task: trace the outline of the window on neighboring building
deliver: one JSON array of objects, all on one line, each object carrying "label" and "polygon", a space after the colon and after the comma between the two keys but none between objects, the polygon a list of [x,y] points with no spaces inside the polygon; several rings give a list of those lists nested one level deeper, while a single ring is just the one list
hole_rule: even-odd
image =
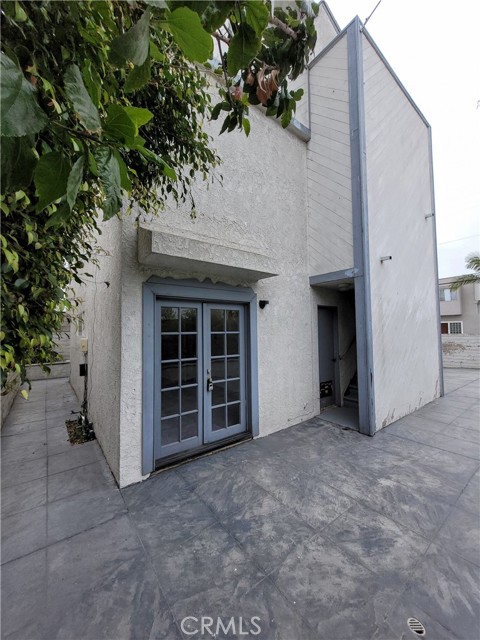
[{"label": "window on neighboring building", "polygon": [[463,322],[459,321],[453,321],[451,322],[441,322],[441,334],[463,334]]},{"label": "window on neighboring building", "polygon": [[458,293],[457,291],[453,291],[449,288],[440,288],[440,300],[446,302],[454,301],[458,299]]},{"label": "window on neighboring building", "polygon": [[85,326],[84,313],[85,312],[82,312],[78,315],[77,320],[77,331],[76,335],[79,337],[84,337]]}]

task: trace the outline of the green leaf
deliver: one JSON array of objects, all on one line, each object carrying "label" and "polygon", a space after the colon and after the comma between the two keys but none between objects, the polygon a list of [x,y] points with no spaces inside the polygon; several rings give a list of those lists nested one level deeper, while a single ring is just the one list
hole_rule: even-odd
[{"label": "green leaf", "polygon": [[47,230],[52,227],[55,228],[63,225],[70,217],[72,213],[70,208],[67,203],[63,203],[49,218],[46,223],[45,228]]},{"label": "green leaf", "polygon": [[59,152],[50,152],[41,157],[36,167],[34,174],[34,180],[39,198],[36,211],[40,211],[66,194],[68,177],[70,172],[70,167],[68,162],[64,155]]},{"label": "green leaf", "polygon": [[101,184],[103,189],[105,198],[102,207],[104,215],[104,221],[108,220],[120,211],[122,204],[121,185],[120,166],[111,148],[105,146],[101,146],[96,149],[94,154]]},{"label": "green leaf", "polygon": [[179,7],[166,17],[165,22],[162,23],[165,29],[170,32],[179,47],[187,58],[191,61],[203,62],[211,58],[213,54],[213,41],[211,35],[206,31],[203,28],[198,14],[186,7]]},{"label": "green leaf", "polygon": [[150,150],[143,147],[138,147],[137,150],[144,158],[162,168],[165,175],[172,180],[177,180],[177,176],[173,168],[172,168],[159,156]]},{"label": "green leaf", "polygon": [[214,2],[208,2],[205,10],[201,14],[202,26],[210,33],[214,32],[225,23],[229,15],[233,10],[235,6],[235,2],[232,0],[224,0]]},{"label": "green leaf", "polygon": [[121,187],[128,193],[130,193],[132,189],[132,184],[129,177],[127,167],[121,155],[118,150],[114,150],[114,155],[119,165],[120,171],[120,175]]},{"label": "green leaf", "polygon": [[129,60],[137,66],[141,66],[146,60],[149,52],[150,38],[150,9],[148,8],[137,23],[125,33],[117,37],[111,42],[110,49],[111,58],[114,63],[118,58],[125,61]]},{"label": "green leaf", "polygon": [[123,108],[127,114],[134,124],[138,128],[147,123],[153,118],[153,113],[147,109],[137,107],[127,106]]},{"label": "green leaf", "polygon": [[71,210],[74,207],[79,189],[81,185],[83,177],[83,170],[85,161],[85,157],[82,155],[77,159],[72,168],[68,178],[67,185],[67,202]]},{"label": "green leaf", "polygon": [[245,68],[257,54],[261,47],[261,40],[251,26],[247,24],[240,24],[237,32],[232,39],[230,43],[227,55],[228,74],[233,77],[237,74],[239,70]]},{"label": "green leaf", "polygon": [[138,130],[135,124],[131,119],[123,106],[116,104],[110,104],[107,110],[107,117],[103,128],[105,133],[106,134],[114,139],[127,144],[133,144],[134,139],[138,132]]},{"label": "green leaf", "polygon": [[33,176],[33,172],[37,162],[37,159],[26,136],[21,138],[3,138],[1,145],[1,183],[2,193],[12,192],[22,188],[26,189],[31,183]]},{"label": "green leaf", "polygon": [[92,100],[96,107],[100,107],[101,95],[101,89],[102,83],[100,77],[90,60],[86,59],[82,68],[82,74],[86,88]]},{"label": "green leaf", "polygon": [[247,23],[251,26],[260,38],[268,24],[269,18],[269,10],[264,1],[245,2],[246,19]]},{"label": "green leaf", "polygon": [[144,0],[146,4],[147,4],[154,7],[162,9],[167,9],[168,7],[166,0]]},{"label": "green leaf", "polygon": [[77,65],[73,64],[68,67],[64,77],[64,83],[66,94],[72,103],[80,121],[88,131],[98,131],[101,127],[101,123],[98,111],[86,89],[80,70]]},{"label": "green leaf", "polygon": [[129,93],[137,90],[143,86],[148,83],[151,77],[151,60],[147,55],[147,58],[143,64],[139,66],[135,66],[132,70],[128,75],[124,87],[124,92]]},{"label": "green leaf", "polygon": [[243,128],[247,137],[249,136],[250,131],[251,127],[250,122],[247,118],[244,117],[242,122]]},{"label": "green leaf", "polygon": [[0,58],[0,65],[1,99],[0,103],[1,115],[0,125],[2,137],[19,137],[31,134],[35,134],[42,130],[48,123],[48,118],[36,101],[34,87],[29,83],[13,61],[1,51]]}]

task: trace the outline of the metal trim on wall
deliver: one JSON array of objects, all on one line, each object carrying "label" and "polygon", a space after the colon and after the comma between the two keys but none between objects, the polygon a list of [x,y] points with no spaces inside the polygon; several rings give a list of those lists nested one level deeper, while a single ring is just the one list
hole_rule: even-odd
[{"label": "metal trim on wall", "polygon": [[143,283],[143,357],[142,406],[142,472],[145,476],[155,470],[154,450],[154,417],[153,413],[155,382],[154,352],[155,330],[155,302],[158,297],[203,302],[217,302],[243,304],[246,308],[246,326],[247,382],[248,403],[247,407],[248,429],[252,436],[257,436],[259,432],[258,371],[257,318],[257,296],[251,288],[240,288],[221,283],[201,282],[194,280],[177,280],[153,276]]},{"label": "metal trim on wall", "polygon": [[355,279],[356,332],[357,336],[357,366],[359,397],[359,424],[360,432],[369,435],[375,434],[375,414],[371,296],[369,264],[368,213],[366,158],[365,123],[363,81],[363,63],[361,33],[362,24],[357,16],[347,28],[349,100],[352,182],[352,204],[354,259],[355,268],[359,269],[359,275]]}]

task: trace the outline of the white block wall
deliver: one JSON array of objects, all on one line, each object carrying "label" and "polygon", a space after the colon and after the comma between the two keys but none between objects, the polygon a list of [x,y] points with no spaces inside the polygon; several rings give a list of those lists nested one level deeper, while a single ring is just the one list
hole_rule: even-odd
[{"label": "white block wall", "polygon": [[447,368],[463,368],[480,369],[480,335],[475,336],[457,335],[442,335],[443,364]]}]

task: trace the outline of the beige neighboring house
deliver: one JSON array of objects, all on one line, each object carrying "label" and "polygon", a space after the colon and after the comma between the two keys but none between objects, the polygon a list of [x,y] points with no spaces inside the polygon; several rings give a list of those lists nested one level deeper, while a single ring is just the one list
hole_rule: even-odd
[{"label": "beige neighboring house", "polygon": [[454,292],[451,287],[458,277],[439,279],[440,309],[442,341],[444,363],[445,367],[480,368],[480,283],[464,285]]}]

